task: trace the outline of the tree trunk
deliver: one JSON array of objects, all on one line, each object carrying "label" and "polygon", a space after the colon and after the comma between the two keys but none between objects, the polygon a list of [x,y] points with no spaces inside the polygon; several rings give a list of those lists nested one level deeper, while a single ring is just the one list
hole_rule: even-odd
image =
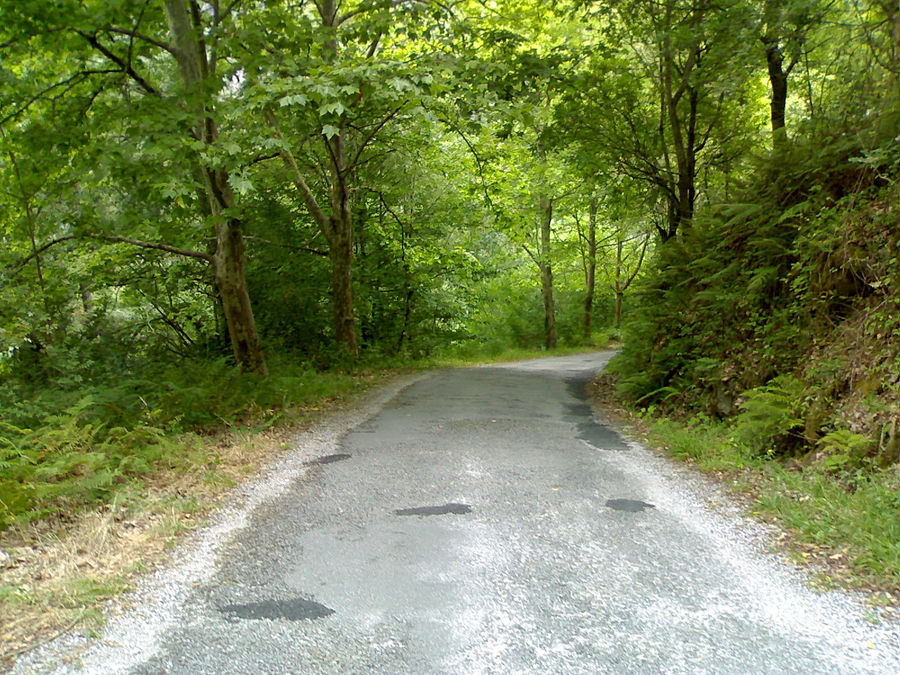
[{"label": "tree trunk", "polygon": [[406,291],[404,297],[404,315],[396,347],[396,353],[400,355],[404,343],[407,339],[411,318],[412,302],[414,295],[414,290],[410,288],[407,281]]},{"label": "tree trunk", "polygon": [[329,238],[329,254],[332,266],[332,288],[334,307],[335,334],[339,350],[353,357],[358,356],[358,341],[355,323],[352,283],[353,241],[353,226],[350,191],[347,181],[347,154],[342,133],[324,141],[330,145],[332,161],[331,212]]},{"label": "tree trunk", "polygon": [[[702,51],[699,45],[695,45],[680,64],[674,54],[670,35],[665,34],[659,44],[659,65],[661,106],[659,131],[664,153],[666,171],[675,176],[666,180],[665,188],[668,194],[668,222],[665,228],[657,227],[663,241],[674,238],[677,233],[690,226],[693,219],[696,197],[697,128],[699,100],[699,93],[690,76],[699,67]],[[666,129],[671,136],[671,144],[674,155],[674,173],[667,146]],[[688,104],[685,112],[683,101],[686,94]],[[667,12],[671,10],[671,5],[667,5]]]},{"label": "tree trunk", "polygon": [[587,253],[585,269],[585,290],[583,320],[583,333],[585,340],[589,340],[592,332],[592,317],[596,275],[596,255],[597,251],[596,238],[596,226],[598,206],[597,199],[592,197],[589,206],[589,218],[587,238]]},{"label": "tree trunk", "polygon": [[777,151],[783,150],[787,142],[786,123],[786,106],[788,91],[788,75],[784,68],[784,59],[782,51],[776,39],[765,36],[762,41],[765,46],[768,73],[771,89],[770,111],[773,145],[773,149]]},{"label": "tree trunk", "polygon": [[622,320],[624,295],[636,278],[642,266],[650,240],[650,235],[646,234],[640,248],[638,258],[629,271],[627,267],[628,259],[632,259],[636,252],[634,249],[626,255],[625,250],[626,234],[620,226],[616,231],[616,255],[613,279],[613,289],[615,297],[615,313],[614,318],[616,328],[621,328]]},{"label": "tree trunk", "polygon": [[622,281],[623,251],[624,242],[621,230],[618,231],[616,246],[616,259],[614,273],[615,314],[614,315],[615,326],[617,329],[621,327],[622,311],[622,304],[624,292]]},{"label": "tree trunk", "polygon": [[[347,182],[349,177],[348,159],[345,141],[345,130],[342,125],[337,134],[329,138],[323,137],[331,158],[331,211],[327,236],[330,245],[329,254],[331,265],[332,287],[335,334],[339,350],[353,357],[358,356],[358,339],[356,331],[352,285],[353,239],[353,226],[350,187]],[[336,34],[339,25],[337,16],[338,6],[335,0],[323,0],[317,5],[325,38],[323,45],[326,60],[333,63],[337,61],[339,45]]]},{"label": "tree trunk", "polygon": [[[900,99],[900,2],[896,0],[889,0],[885,7],[891,38],[891,50],[889,70],[888,91],[884,98],[888,121],[898,113],[898,99]],[[889,134],[896,134],[896,120],[895,123],[889,126]]]},{"label": "tree trunk", "polygon": [[891,25],[892,45],[892,74],[895,84],[900,73],[900,2],[895,0],[889,4],[889,20]]},{"label": "tree trunk", "polygon": [[[234,357],[238,364],[249,371],[267,375],[267,369],[250,302],[245,272],[245,250],[240,219],[223,214],[226,210],[234,212],[235,200],[225,171],[203,167],[203,181],[211,214],[215,222],[216,249],[213,255],[214,273]],[[200,92],[211,75],[205,49],[196,27],[192,23],[185,0],[165,0],[166,15],[176,51],[178,64],[186,89],[192,93]],[[194,136],[208,145],[214,143],[218,134],[216,126],[203,97],[197,107]]]},{"label": "tree trunk", "polygon": [[539,267],[541,275],[541,284],[544,313],[544,323],[545,343],[546,349],[556,349],[558,340],[555,316],[555,306],[553,294],[553,284],[552,267],[549,259],[550,253],[550,240],[553,211],[553,200],[541,195],[539,201],[541,214]]},{"label": "tree trunk", "polygon": [[541,276],[542,293],[544,312],[544,321],[545,345],[547,349],[556,349],[558,341],[555,317],[555,309],[553,293],[553,282],[552,269],[549,262],[542,262],[540,270]]},{"label": "tree trunk", "polygon": [[239,225],[223,219],[223,223],[217,226],[217,248],[214,258],[216,283],[222,301],[222,305],[232,349],[236,361],[249,371],[267,375],[267,368],[256,330],[255,323],[247,290],[244,261],[244,252],[245,246]]},{"label": "tree trunk", "polygon": [[356,356],[358,352],[358,342],[355,323],[352,287],[352,232],[346,229],[339,233],[335,233],[330,237],[329,254],[331,265],[331,274],[332,296],[334,307],[334,320],[335,336],[339,350],[351,356]]}]

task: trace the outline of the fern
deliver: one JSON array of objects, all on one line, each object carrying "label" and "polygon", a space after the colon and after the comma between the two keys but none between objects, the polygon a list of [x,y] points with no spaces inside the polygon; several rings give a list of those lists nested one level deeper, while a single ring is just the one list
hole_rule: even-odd
[{"label": "fern", "polygon": [[867,454],[874,445],[874,441],[866,436],[853,432],[847,429],[839,429],[824,436],[819,442],[819,447],[824,455],[822,462],[823,468],[838,472],[850,471],[860,468]]},{"label": "fern", "polygon": [[803,424],[803,412],[806,391],[804,383],[790,375],[784,375],[773,379],[766,385],[744,392],[741,410],[735,423],[734,432],[736,439],[745,443],[754,450],[774,453],[782,449],[781,445],[789,437],[799,438],[798,430]]}]

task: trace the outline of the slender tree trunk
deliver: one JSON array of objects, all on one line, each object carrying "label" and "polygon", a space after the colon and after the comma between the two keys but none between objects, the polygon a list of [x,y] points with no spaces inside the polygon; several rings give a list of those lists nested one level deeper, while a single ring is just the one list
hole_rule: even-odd
[{"label": "slender tree trunk", "polygon": [[18,196],[24,210],[34,265],[45,313],[45,321],[47,326],[48,336],[52,333],[53,322],[52,311],[47,293],[40,253],[37,246],[36,231],[37,226],[34,211],[32,207],[31,196],[26,191],[17,158],[13,151],[9,149],[8,154],[13,167],[18,189]]},{"label": "slender tree trunk", "polygon": [[583,333],[585,340],[589,340],[592,332],[592,316],[595,291],[596,271],[596,255],[597,251],[596,238],[598,202],[596,198],[592,197],[589,206],[589,217],[587,237],[587,252],[585,268],[585,290],[583,320]]},{"label": "slender tree trunk", "polygon": [[404,298],[404,315],[396,347],[396,353],[400,353],[404,343],[407,339],[411,319],[412,303],[414,295],[414,290],[410,288],[407,282]]},{"label": "slender tree trunk", "polygon": [[[332,138],[324,138],[331,158],[331,215],[326,235],[330,243],[329,253],[332,269],[332,290],[335,331],[338,349],[354,357],[358,355],[359,347],[355,320],[352,284],[353,252],[353,225],[350,188],[348,182],[349,174],[348,159],[345,141],[345,130],[343,126]],[[338,5],[335,0],[323,0],[317,5],[325,38],[323,44],[326,59],[333,63],[337,61],[339,45],[336,35]]]},{"label": "slender tree trunk", "polygon": [[615,325],[617,329],[621,327],[623,298],[624,292],[622,281],[623,251],[624,242],[621,231],[618,232],[616,244],[616,259],[614,273],[615,312],[614,317]]},{"label": "slender tree trunk", "polygon": [[886,110],[888,120],[895,119],[894,124],[890,125],[888,134],[896,134],[896,115],[900,110],[898,110],[898,100],[900,100],[900,0],[888,0],[885,7],[886,14],[891,36],[891,52],[889,69],[888,90],[884,98],[884,106]]},{"label": "slender tree trunk", "polygon": [[[268,374],[250,302],[245,273],[245,248],[240,219],[225,214],[226,210],[234,212],[235,200],[225,171],[203,167],[203,181],[215,227],[216,250],[213,255],[214,273],[234,357],[241,366],[252,372]],[[177,54],[177,60],[186,89],[190,95],[201,95],[200,102],[196,104],[196,121],[194,135],[206,144],[212,144],[218,136],[217,129],[206,105],[202,90],[206,86],[211,75],[204,45],[192,20],[185,0],[165,0],[165,8],[169,27]]]},{"label": "slender tree trunk", "polygon": [[552,267],[550,261],[550,240],[553,211],[553,200],[542,195],[539,199],[541,217],[540,238],[539,267],[541,275],[541,284],[544,313],[545,345],[547,349],[556,349],[558,341],[555,314],[555,306],[553,292],[553,282]]},{"label": "slender tree trunk", "polygon": [[889,19],[891,24],[892,46],[892,73],[895,83],[900,73],[900,2],[893,0],[889,5]]},{"label": "slender tree trunk", "polygon": [[626,256],[625,251],[626,233],[619,227],[616,233],[616,256],[614,268],[613,287],[615,298],[615,327],[620,329],[622,322],[624,295],[636,278],[642,266],[650,240],[649,234],[645,236],[636,262],[632,266],[630,272],[627,268],[627,263],[629,258],[633,259],[635,253],[634,249]]},{"label": "slender tree trunk", "polygon": [[415,293],[411,283],[411,276],[409,263],[407,259],[406,245],[406,232],[402,221],[395,216],[400,229],[400,246],[403,275],[404,299],[404,313],[395,353],[400,354],[404,343],[407,338],[411,321],[412,303]]},{"label": "slender tree trunk", "polygon": [[[661,109],[660,138],[666,148],[666,127],[671,135],[675,174],[674,184],[669,183],[669,221],[665,230],[659,229],[662,240],[666,241],[674,237],[678,231],[689,227],[693,219],[696,196],[696,169],[697,151],[696,128],[698,117],[699,94],[690,77],[691,73],[698,67],[701,51],[699,46],[695,46],[680,65],[673,52],[670,35],[665,34],[659,44]],[[672,170],[668,150],[665,154],[667,172]],[[682,102],[686,94],[688,103],[686,113]],[[667,8],[668,13],[671,9],[671,3]]]},{"label": "slender tree trunk", "polygon": [[341,135],[336,135],[333,139],[325,141],[331,145],[332,165],[332,184],[330,230],[328,234],[329,244],[329,253],[332,269],[332,290],[334,309],[335,334],[339,349],[354,357],[358,355],[358,340],[355,321],[352,281],[353,253],[353,225],[350,192],[346,179],[346,149]]},{"label": "slender tree trunk", "polygon": [[769,80],[771,88],[770,115],[773,144],[773,149],[777,151],[784,149],[787,142],[786,123],[786,106],[788,91],[788,74],[784,68],[784,57],[781,49],[776,39],[769,37],[763,37],[762,41],[765,47]]}]

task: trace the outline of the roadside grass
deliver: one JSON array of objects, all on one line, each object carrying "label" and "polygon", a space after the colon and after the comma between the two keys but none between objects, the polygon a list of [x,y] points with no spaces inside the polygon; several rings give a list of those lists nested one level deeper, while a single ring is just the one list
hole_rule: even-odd
[{"label": "roadside grass", "polygon": [[269,379],[239,373],[223,362],[192,362],[138,376],[124,376],[113,382],[80,382],[50,391],[2,390],[0,400],[17,402],[0,408],[0,671],[11,664],[14,657],[76,627],[91,633],[102,628],[105,604],[162,563],[180,538],[200,526],[232,487],[251,476],[274,457],[290,448],[293,435],[358,395],[399,373],[577,353],[599,348],[573,347],[553,351],[513,349],[479,351],[470,347],[462,354],[446,354],[420,361],[377,359],[340,371],[316,371],[306,364],[271,357]]},{"label": "roadside grass", "polygon": [[317,372],[306,365],[271,360],[273,375],[266,379],[239,373],[223,362],[190,363],[138,377],[125,375],[114,383],[97,382],[46,391],[18,391],[0,411],[0,595],[0,670],[11,664],[13,657],[75,627],[89,631],[101,628],[104,605],[161,562],[180,537],[198,527],[232,487],[254,473],[272,457],[290,448],[292,435],[324,414],[390,376],[391,371],[372,369],[359,372]]},{"label": "roadside grass", "polygon": [[639,420],[651,445],[722,479],[750,500],[750,515],[781,526],[790,535],[780,540],[794,561],[817,568],[820,585],[872,591],[872,603],[897,605],[900,601],[900,473],[894,468],[844,472],[815,465],[795,466],[756,453],[738,439],[727,424],[702,417],[683,422],[669,418],[656,418],[646,414]]},{"label": "roadside grass", "polygon": [[[178,465],[168,465],[119,490],[114,500],[83,509],[63,520],[36,520],[9,527],[0,536],[0,671],[11,664],[13,657],[76,627],[91,633],[102,628],[105,603],[133,585],[139,579],[165,561],[175,544],[186,534],[202,526],[230,488],[257,471],[273,457],[291,447],[291,440],[301,425],[260,431],[239,440],[226,430],[204,438],[208,453],[216,457],[215,465],[196,466],[192,471],[182,471]],[[320,411],[342,404],[337,398],[319,401]],[[306,424],[314,420],[318,412],[307,415]]]}]

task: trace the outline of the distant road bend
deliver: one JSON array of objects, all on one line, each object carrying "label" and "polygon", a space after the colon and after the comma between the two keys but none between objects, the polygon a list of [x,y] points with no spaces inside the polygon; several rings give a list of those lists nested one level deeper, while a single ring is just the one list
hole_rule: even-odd
[{"label": "distant road bend", "polygon": [[133,610],[111,621],[101,639],[85,645],[80,660],[65,666],[59,650],[80,645],[56,645],[18,664],[17,672],[246,673],[900,673],[900,640],[896,626],[868,624],[854,601],[837,593],[818,595],[806,589],[797,574],[760,550],[759,526],[708,509],[704,497],[713,491],[704,481],[622,438],[598,421],[583,396],[583,386],[610,357],[606,352],[493,366],[435,372],[331,426],[302,435],[297,451],[245,488],[246,505],[227,510],[184,551],[177,565],[152,577],[138,593]]}]

